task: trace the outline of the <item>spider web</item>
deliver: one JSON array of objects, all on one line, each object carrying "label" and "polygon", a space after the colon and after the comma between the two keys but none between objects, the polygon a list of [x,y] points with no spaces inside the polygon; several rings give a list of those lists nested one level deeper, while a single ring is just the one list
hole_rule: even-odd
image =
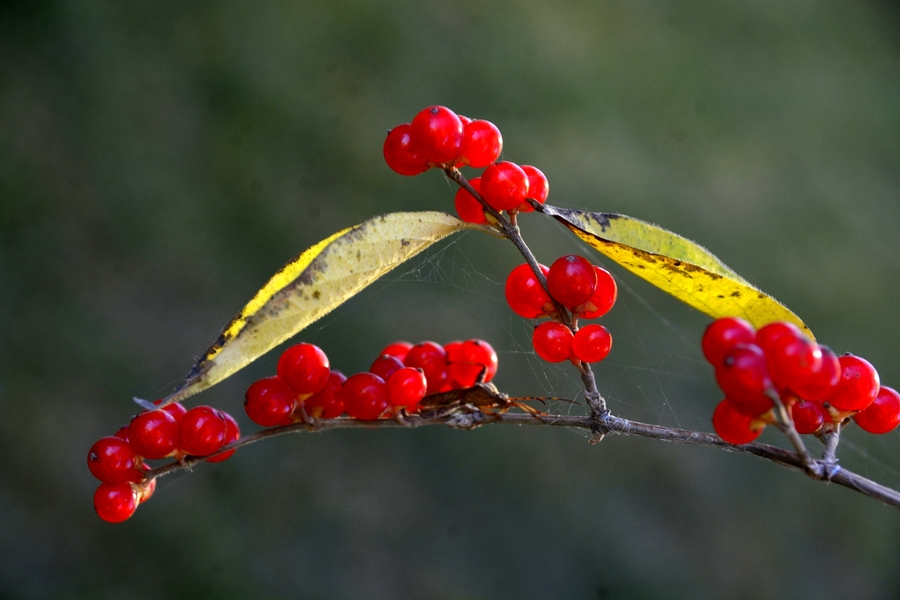
[{"label": "spider web", "polygon": [[[614,415],[653,424],[712,432],[711,413],[722,396],[714,380],[712,369],[702,356],[699,340],[709,319],[598,257],[575,242],[563,252],[580,253],[614,274],[619,290],[618,301],[609,314],[596,321],[608,327],[614,338],[613,350],[607,359],[593,366],[598,386]],[[470,243],[477,234],[469,233],[448,240],[412,259],[351,300],[346,311],[337,311],[310,328],[326,338],[330,329],[353,313],[370,311],[373,305],[396,303],[396,294],[417,287],[430,287],[435,297],[448,294],[472,308],[494,331],[493,336],[473,334],[491,342],[499,353],[500,369],[495,384],[512,397],[541,397],[548,400],[545,410],[557,414],[586,414],[580,376],[570,363],[550,364],[536,356],[529,340],[535,321],[520,318],[509,310],[504,298],[505,275],[517,263],[491,258],[489,267],[483,255]],[[896,451],[898,434],[870,436],[851,424],[843,433],[838,456],[845,466],[892,487],[900,487],[900,458]],[[770,426],[759,441],[790,448],[781,432]],[[821,452],[821,444],[811,436],[803,436],[808,448],[815,456]],[[445,343],[461,336],[450,334],[444,340],[425,332],[425,338]],[[513,369],[513,377],[503,378],[504,371]],[[382,339],[375,344],[383,346],[394,339]],[[576,400],[578,404],[553,399],[557,398]],[[500,269],[493,262],[504,262]],[[579,430],[576,435],[589,435]]]}]

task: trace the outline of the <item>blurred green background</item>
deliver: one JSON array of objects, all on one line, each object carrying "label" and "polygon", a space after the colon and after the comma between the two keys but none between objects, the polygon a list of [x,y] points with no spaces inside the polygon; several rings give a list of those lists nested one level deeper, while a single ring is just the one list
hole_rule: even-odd
[{"label": "blurred green background", "polygon": [[[443,429],[332,432],[284,437],[246,448],[228,462],[161,479],[156,495],[123,525],[104,524],[91,511],[94,482],[84,463],[91,442],[118,429],[136,409],[130,397],[156,398],[170,391],[238,309],[288,258],[339,229],[386,211],[452,209],[453,188],[436,172],[404,179],[385,167],[380,151],[386,130],[433,103],[494,122],[503,130],[506,159],[538,166],[549,176],[553,204],[630,214],[695,239],[803,317],[823,343],[870,358],[887,384],[899,385],[897,300],[900,286],[900,22],[896,3],[865,1],[628,1],[487,2],[247,1],[132,3],[60,0],[0,2],[0,598],[895,598],[900,596],[900,511],[753,458],[624,436],[591,447],[582,433],[548,428],[485,427],[469,433]],[[541,364],[529,350],[528,326],[504,305],[501,284],[518,258],[508,244],[470,232],[414,259],[298,337],[321,345],[345,373],[365,370],[379,349],[393,340],[487,338],[500,351],[499,387],[512,394],[576,396],[578,380],[569,369]],[[616,338],[612,355],[596,370],[615,413],[646,421],[706,430],[718,393],[697,346],[707,319],[612,266],[620,282],[620,302],[604,321]],[[839,453],[844,465],[900,488],[900,433],[876,437],[849,430]],[[253,379],[273,373],[277,352],[193,400],[227,409],[253,431],[242,410],[242,392]],[[585,249],[549,220],[525,214],[522,227],[542,262]],[[553,403],[554,411],[581,412],[585,407]]]}]

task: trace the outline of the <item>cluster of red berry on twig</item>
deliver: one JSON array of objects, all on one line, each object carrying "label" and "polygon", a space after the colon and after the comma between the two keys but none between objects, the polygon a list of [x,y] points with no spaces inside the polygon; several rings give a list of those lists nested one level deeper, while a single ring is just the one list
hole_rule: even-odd
[{"label": "cluster of red berry on twig", "polygon": [[[501,133],[495,125],[486,120],[473,120],[457,114],[444,106],[431,106],[420,111],[409,124],[401,124],[390,130],[384,144],[383,153],[389,168],[402,175],[417,175],[432,167],[447,169],[465,166],[485,169],[482,175],[467,182],[495,211],[524,212],[534,211],[528,199],[541,203],[545,202],[550,191],[547,177],[538,168],[528,165],[521,166],[509,161],[494,162],[500,157],[503,146]],[[455,206],[460,219],[477,224],[489,223],[482,203],[464,188],[460,188],[455,197]]]},{"label": "cluster of red berry on twig", "polygon": [[[617,298],[617,285],[609,272],[578,255],[567,255],[556,260],[549,269],[543,265],[539,266],[546,279],[547,289],[542,285],[529,265],[524,263],[513,269],[506,281],[505,293],[508,304],[515,313],[526,318],[550,317],[552,320],[539,324],[533,332],[532,341],[536,354],[548,362],[575,360],[591,363],[603,360],[611,350],[612,338],[606,327],[598,324],[578,325],[578,319],[593,319],[605,315],[613,306]],[[566,316],[560,313],[560,307],[569,312],[571,325],[565,322]]]},{"label": "cluster of red berry on twig", "polygon": [[[461,186],[455,196],[455,207],[461,219],[478,224],[497,223],[486,208],[508,212],[512,221],[517,213],[534,211],[532,202],[543,204],[549,195],[549,183],[542,171],[530,165],[520,166],[509,161],[495,162],[503,151],[500,131],[491,123],[460,116],[446,107],[432,106],[419,111],[410,124],[399,125],[389,132],[383,148],[386,162],[395,172],[405,175],[418,174],[433,166],[450,171],[460,166],[486,167],[481,176],[466,181],[461,176],[456,180]],[[534,328],[532,342],[536,353],[547,362],[578,361],[591,363],[603,360],[611,349],[612,339],[606,327],[596,324],[578,327],[578,319],[592,319],[604,315],[615,303],[617,292],[615,281],[607,271],[579,256],[569,255],[556,260],[550,268],[538,264],[545,281],[540,281],[532,265],[526,263],[512,270],[506,282],[506,298],[513,311],[526,318],[552,318]]]},{"label": "cluster of red berry on twig", "polygon": [[838,357],[831,349],[815,342],[794,325],[786,322],[773,322],[757,330],[743,319],[729,317],[716,320],[707,328],[702,339],[702,352],[715,369],[716,380],[726,396],[713,413],[713,426],[723,440],[736,444],[748,443],[758,437],[766,425],[778,422],[774,409],[777,400],[787,409],[787,415],[797,433],[821,436],[833,432],[852,418],[864,431],[877,434],[889,432],[900,423],[900,394],[890,387],[882,386],[876,369],[865,359],[849,354]]},{"label": "cluster of red berry on twig", "polygon": [[180,461],[187,456],[208,457],[208,462],[219,462],[234,454],[232,450],[216,454],[222,447],[239,439],[240,431],[237,422],[227,413],[208,406],[197,406],[187,411],[180,403],[173,403],[159,409],[144,411],[134,416],[128,426],[124,426],[113,436],[101,438],[90,448],[87,459],[89,470],[101,483],[94,496],[94,508],[103,521],[120,522],[130,517],[138,505],[150,497],[155,489],[155,479],[147,478],[147,460],[174,458]]},{"label": "cluster of red berry on twig", "polygon": [[265,427],[282,426],[297,422],[307,422],[312,418],[335,418],[344,414],[360,420],[367,420],[418,413],[420,401],[427,395],[472,387],[477,383],[486,383],[493,379],[498,367],[497,354],[488,342],[478,339],[451,342],[443,346],[433,341],[425,341],[415,345],[402,341],[393,343],[383,349],[368,371],[346,377],[339,371],[330,369],[328,358],[322,350],[313,344],[303,343],[287,348],[279,360],[276,375],[257,381],[250,386],[245,395],[245,410],[252,421]]}]

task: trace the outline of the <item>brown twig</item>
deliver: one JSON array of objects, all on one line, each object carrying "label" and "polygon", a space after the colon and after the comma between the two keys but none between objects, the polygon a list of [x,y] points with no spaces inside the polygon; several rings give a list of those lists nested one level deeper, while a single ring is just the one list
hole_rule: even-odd
[{"label": "brown twig", "polygon": [[[555,426],[585,429],[597,435],[631,435],[675,443],[716,448],[753,455],[788,468],[804,472],[813,479],[832,482],[882,502],[891,507],[900,508],[900,492],[887,487],[843,468],[837,468],[832,472],[827,469],[824,461],[812,459],[820,468],[808,470],[803,459],[793,452],[767,444],[756,443],[733,445],[723,441],[715,434],[649,424],[607,415],[601,421],[591,416],[549,415],[536,416],[520,413],[483,413],[475,411],[470,414],[479,425],[498,423],[525,425]],[[451,425],[459,422],[458,415],[446,414],[428,418],[415,415],[404,418],[403,422],[392,419],[382,419],[374,421],[361,421],[346,417],[302,423],[267,429],[247,436],[222,448],[218,454],[273,437],[292,433],[315,432],[343,429],[413,428],[436,425]],[[188,457],[182,463],[176,462],[148,471],[148,479],[193,467],[209,458]]]}]

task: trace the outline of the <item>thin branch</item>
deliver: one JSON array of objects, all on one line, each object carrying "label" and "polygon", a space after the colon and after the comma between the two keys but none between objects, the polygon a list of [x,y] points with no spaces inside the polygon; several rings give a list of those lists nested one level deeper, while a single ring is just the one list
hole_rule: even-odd
[{"label": "thin branch", "polygon": [[[373,421],[362,421],[347,417],[315,420],[311,423],[299,423],[267,429],[244,437],[220,449],[219,454],[273,437],[292,433],[313,432],[341,429],[415,428],[434,425],[442,425],[466,429],[494,423],[525,425],[554,426],[585,429],[597,435],[631,435],[675,443],[716,448],[753,455],[791,469],[805,473],[813,479],[832,482],[882,502],[891,507],[900,508],[900,492],[840,467],[831,472],[822,461],[811,459],[821,468],[808,470],[804,460],[795,453],[769,444],[753,443],[741,445],[728,444],[714,434],[649,424],[608,415],[600,421],[591,416],[549,415],[536,416],[520,413],[492,413],[475,410],[471,412],[455,412],[432,417],[410,416],[402,420],[384,419]],[[190,469],[209,458],[188,457],[180,463],[176,462],[148,471],[147,478],[156,478],[181,470]]]}]

